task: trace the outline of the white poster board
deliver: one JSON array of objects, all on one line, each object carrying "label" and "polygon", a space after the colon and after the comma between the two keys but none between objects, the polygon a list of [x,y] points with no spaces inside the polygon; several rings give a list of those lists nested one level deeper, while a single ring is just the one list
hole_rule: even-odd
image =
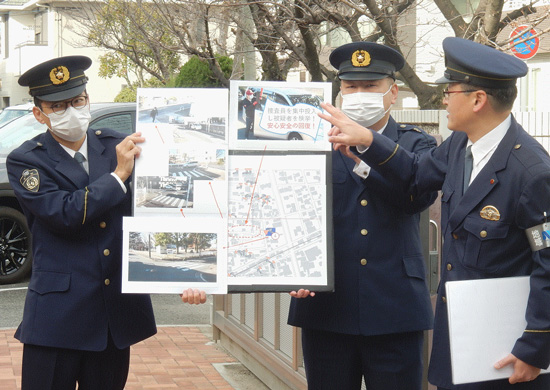
[{"label": "white poster board", "polygon": [[[331,146],[326,135],[331,125],[319,118],[320,104],[331,100],[331,85],[326,83],[247,82],[233,81],[230,89],[198,89],[188,88],[138,89],[137,129],[146,139],[134,169],[134,219],[125,219],[125,241],[123,291],[128,292],[163,292],[197,286],[208,292],[223,291],[289,291],[299,288],[308,288],[317,291],[332,290],[333,282],[331,167]],[[196,253],[206,248],[188,243],[190,236],[197,233],[216,236],[216,278],[205,284],[191,284],[187,281],[141,280],[132,277],[138,268],[167,272],[168,267],[164,245],[170,245],[177,261],[184,261],[189,249]],[[249,136],[244,138],[244,126],[249,126]],[[151,278],[156,271],[138,278]],[[245,106],[250,108],[247,120]],[[249,97],[254,92],[257,102]]]}]

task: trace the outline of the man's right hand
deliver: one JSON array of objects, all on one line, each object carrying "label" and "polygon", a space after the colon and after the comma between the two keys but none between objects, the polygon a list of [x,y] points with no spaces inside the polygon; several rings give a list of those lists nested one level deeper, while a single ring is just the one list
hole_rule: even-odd
[{"label": "man's right hand", "polygon": [[360,164],[362,160],[356,155],[352,152],[351,151],[349,146],[345,147],[342,147],[340,150],[345,156],[353,160],[356,164]]},{"label": "man's right hand", "polygon": [[309,296],[314,297],[316,293],[306,289],[300,289],[297,291],[292,291],[289,293],[292,297],[299,298],[305,298]]},{"label": "man's right hand", "polygon": [[134,167],[134,159],[140,156],[141,148],[138,144],[143,143],[146,139],[142,137],[140,132],[128,136],[116,146],[117,162],[117,166],[114,172],[123,182],[131,175]]}]

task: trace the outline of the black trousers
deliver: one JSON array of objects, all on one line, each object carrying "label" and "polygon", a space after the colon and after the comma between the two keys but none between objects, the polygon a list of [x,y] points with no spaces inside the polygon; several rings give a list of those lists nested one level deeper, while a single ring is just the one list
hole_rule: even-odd
[{"label": "black trousers", "polygon": [[108,346],[104,351],[96,352],[47,347],[25,344],[23,350],[22,377],[22,390],[75,390],[78,382],[78,390],[123,390],[128,376],[130,356],[130,347],[121,350],[117,349],[109,336]]},{"label": "black trousers", "polygon": [[309,390],[360,390],[363,376],[368,390],[420,390],[422,385],[422,369],[423,331],[373,336],[350,335],[307,329],[302,329],[302,344],[307,381]]},{"label": "black trousers", "polygon": [[245,139],[250,139],[251,135],[252,137],[254,133],[254,118],[248,118],[247,116],[246,121],[246,126],[245,135]]}]

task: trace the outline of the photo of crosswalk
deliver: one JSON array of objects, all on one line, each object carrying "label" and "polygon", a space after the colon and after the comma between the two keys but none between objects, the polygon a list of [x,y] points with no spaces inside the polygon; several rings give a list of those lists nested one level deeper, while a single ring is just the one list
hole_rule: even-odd
[{"label": "photo of crosswalk", "polygon": [[204,171],[198,170],[194,170],[192,171],[179,171],[176,173],[172,173],[172,176],[177,177],[186,177],[192,180],[213,180],[216,178],[212,174]]},{"label": "photo of crosswalk", "polygon": [[138,180],[138,192],[141,188],[143,194],[136,203],[136,207],[157,208],[170,208],[181,209],[192,208],[194,200],[193,197],[194,182],[198,180],[216,180],[221,176],[220,171],[211,167],[207,164],[200,165],[195,162],[190,162],[183,164],[170,164],[169,171],[170,176],[152,176],[140,177]]},{"label": "photo of crosswalk", "polygon": [[161,194],[150,200],[150,205],[155,205],[150,207],[162,207],[181,208],[185,208],[190,207],[188,199],[181,199],[171,194],[163,195],[165,194]]}]

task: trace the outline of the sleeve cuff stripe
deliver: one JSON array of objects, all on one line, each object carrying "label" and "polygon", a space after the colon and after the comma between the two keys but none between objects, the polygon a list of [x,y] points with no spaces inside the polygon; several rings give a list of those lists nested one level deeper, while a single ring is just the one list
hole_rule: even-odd
[{"label": "sleeve cuff stripe", "polygon": [[391,155],[385,160],[378,164],[379,166],[383,165],[393,158],[397,151],[399,147],[399,145],[397,144]]}]

